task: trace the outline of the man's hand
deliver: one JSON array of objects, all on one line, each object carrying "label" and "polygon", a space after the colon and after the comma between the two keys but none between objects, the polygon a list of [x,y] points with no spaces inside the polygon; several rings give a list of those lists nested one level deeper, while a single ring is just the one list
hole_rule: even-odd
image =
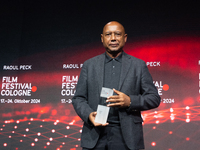
[{"label": "man's hand", "polygon": [[113,89],[113,91],[118,95],[115,95],[108,97],[106,102],[110,104],[107,104],[108,107],[117,107],[124,108],[129,107],[131,102],[130,97],[123,93],[117,90]]},{"label": "man's hand", "polygon": [[92,123],[94,126],[107,126],[109,123],[102,124],[98,123],[95,122],[95,118],[97,114],[97,112],[92,112],[91,114],[90,112],[89,119]]}]

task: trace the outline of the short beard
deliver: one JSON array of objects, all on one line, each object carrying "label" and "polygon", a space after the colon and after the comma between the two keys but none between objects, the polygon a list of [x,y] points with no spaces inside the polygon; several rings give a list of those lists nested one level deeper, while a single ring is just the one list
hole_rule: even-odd
[{"label": "short beard", "polygon": [[116,51],[112,51],[109,49],[107,49],[105,50],[115,58],[117,55],[123,51],[124,50],[120,49]]}]

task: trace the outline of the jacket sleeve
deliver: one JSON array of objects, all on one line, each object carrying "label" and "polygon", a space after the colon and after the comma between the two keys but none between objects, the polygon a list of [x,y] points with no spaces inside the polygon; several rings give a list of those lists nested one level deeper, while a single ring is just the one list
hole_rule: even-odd
[{"label": "jacket sleeve", "polygon": [[127,110],[128,112],[135,111],[139,111],[152,109],[158,107],[160,103],[161,98],[160,97],[158,94],[158,93],[157,89],[153,83],[153,81],[148,69],[145,63],[143,63],[140,75],[140,77],[138,77],[140,81],[138,82],[140,83],[139,86],[140,90],[139,88],[140,93],[137,95],[129,95],[131,99],[131,104],[129,108]]},{"label": "jacket sleeve", "polygon": [[78,82],[76,88],[75,96],[72,99],[72,103],[75,110],[79,117],[85,122],[89,124],[90,124],[90,122],[88,118],[89,118],[89,114],[94,111],[88,104],[88,95],[87,90],[88,92],[88,86],[87,82],[88,78],[87,69],[87,65],[84,63],[82,68],[81,71]]}]

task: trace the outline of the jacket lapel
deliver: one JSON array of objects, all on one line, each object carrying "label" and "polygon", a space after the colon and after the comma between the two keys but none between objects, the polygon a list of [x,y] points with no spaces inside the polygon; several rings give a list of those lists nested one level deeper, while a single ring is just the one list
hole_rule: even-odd
[{"label": "jacket lapel", "polygon": [[122,67],[121,65],[122,69],[121,67],[121,72],[119,84],[119,90],[121,90],[122,85],[126,77],[131,65],[131,60],[129,55],[128,55],[124,52],[122,56]]},{"label": "jacket lapel", "polygon": [[99,86],[99,96],[101,91],[101,90],[103,86],[103,82],[104,78],[103,79],[104,75],[104,67],[105,57],[105,53],[103,53],[103,54],[99,56],[96,62],[96,72],[98,83],[96,84],[97,83],[93,83],[97,85],[95,86]]}]

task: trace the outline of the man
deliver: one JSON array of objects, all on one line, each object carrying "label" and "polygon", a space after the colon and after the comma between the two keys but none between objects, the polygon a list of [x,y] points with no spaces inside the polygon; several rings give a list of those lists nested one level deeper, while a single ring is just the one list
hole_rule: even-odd
[{"label": "man", "polygon": [[[160,98],[156,89],[153,83],[152,78],[146,66],[145,62],[127,54],[122,50],[127,40],[127,35],[123,26],[119,22],[113,21],[106,24],[103,29],[103,33],[101,35],[101,40],[106,50],[105,53],[92,58],[84,62],[76,89],[76,93],[72,100],[74,108],[77,113],[84,122],[81,138],[81,145],[84,150],[135,150],[144,149],[143,133],[142,124],[141,111],[155,108],[159,106],[160,102]],[[100,103],[102,105],[107,105],[110,109],[107,123],[103,124],[97,123],[94,121],[97,113],[97,107]],[[100,94],[102,87],[110,88],[113,89],[115,94],[105,99],[100,97]]]}]

